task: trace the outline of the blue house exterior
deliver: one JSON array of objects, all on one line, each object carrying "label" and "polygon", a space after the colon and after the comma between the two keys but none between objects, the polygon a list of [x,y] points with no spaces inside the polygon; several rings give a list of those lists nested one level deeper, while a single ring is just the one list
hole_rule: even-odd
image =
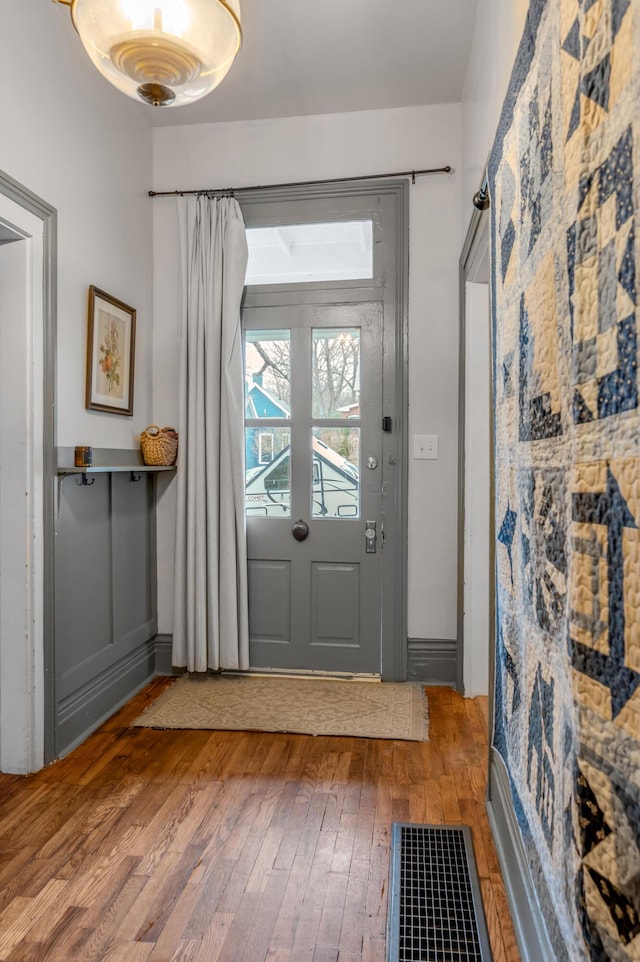
[{"label": "blue house exterior", "polygon": [[[248,375],[246,379],[245,392],[245,417],[250,418],[281,419],[290,419],[290,410],[286,402],[278,399],[261,384],[261,376],[253,377]],[[248,473],[251,469],[269,464],[279,451],[274,450],[272,430],[266,424],[264,428],[256,427],[248,429],[245,433],[245,468]]]}]

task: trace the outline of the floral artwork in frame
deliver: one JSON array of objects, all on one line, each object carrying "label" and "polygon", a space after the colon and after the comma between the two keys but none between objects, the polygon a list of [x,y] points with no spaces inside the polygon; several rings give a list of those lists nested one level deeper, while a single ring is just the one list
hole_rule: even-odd
[{"label": "floral artwork in frame", "polygon": [[90,409],[131,416],[133,411],[135,342],[136,310],[93,286],[89,290],[86,391],[86,407]]}]

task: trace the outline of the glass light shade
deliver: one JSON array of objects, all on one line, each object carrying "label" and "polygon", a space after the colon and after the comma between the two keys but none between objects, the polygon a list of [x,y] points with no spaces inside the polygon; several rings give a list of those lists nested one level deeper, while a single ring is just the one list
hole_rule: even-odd
[{"label": "glass light shade", "polygon": [[195,102],[209,93],[223,80],[241,47],[242,37],[239,0],[73,0],[71,7],[73,22],[87,52],[96,67],[111,83],[128,96],[158,106],[178,106]]}]

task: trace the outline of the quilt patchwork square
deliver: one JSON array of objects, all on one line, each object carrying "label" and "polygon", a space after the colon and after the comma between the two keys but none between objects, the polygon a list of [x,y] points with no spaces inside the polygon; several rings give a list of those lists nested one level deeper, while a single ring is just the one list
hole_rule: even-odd
[{"label": "quilt patchwork square", "polygon": [[595,171],[584,174],[580,180],[578,215],[567,231],[567,252],[569,295],[572,340],[573,398],[573,418],[576,423],[585,423],[597,418],[608,417],[638,407],[637,369],[636,286],[635,270],[636,254],[633,198],[631,190],[633,170],[633,146],[632,127],[628,128],[605,160]]}]

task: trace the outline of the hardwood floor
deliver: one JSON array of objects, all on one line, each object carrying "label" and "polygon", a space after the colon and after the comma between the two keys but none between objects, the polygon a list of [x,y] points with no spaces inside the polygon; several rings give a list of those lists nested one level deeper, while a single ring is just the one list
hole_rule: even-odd
[{"label": "hardwood floor", "polygon": [[161,731],[129,727],[131,721],[167,684],[159,678],[69,756],[32,777],[0,775],[0,960],[15,962],[301,962],[384,962],[390,828],[393,821],[470,824],[495,962],[518,962],[518,955],[497,860],[484,808],[487,749],[486,699],[465,699],[449,689],[429,688],[430,741],[426,743],[237,732]]}]

